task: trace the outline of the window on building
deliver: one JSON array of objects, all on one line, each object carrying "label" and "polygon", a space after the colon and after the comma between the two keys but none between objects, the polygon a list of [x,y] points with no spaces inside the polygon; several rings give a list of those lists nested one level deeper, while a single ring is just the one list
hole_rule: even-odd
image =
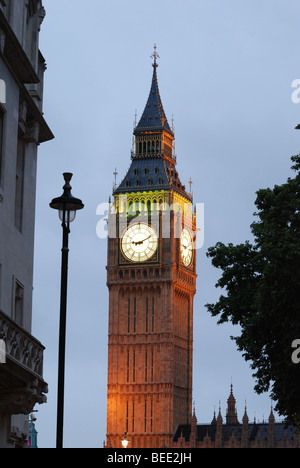
[{"label": "window on building", "polygon": [[127,400],[126,411],[126,432],[129,432],[129,404]]},{"label": "window on building", "polygon": [[148,333],[148,329],[149,313],[149,301],[147,296],[146,301],[146,315],[145,319],[146,317],[145,323],[146,333]]},{"label": "window on building", "polygon": [[24,288],[19,282],[14,279],[13,278],[14,296],[14,305],[13,303],[14,309],[14,320],[18,325],[23,326],[23,319],[24,299]]},{"label": "window on building", "polygon": [[148,380],[148,353],[146,350],[145,355],[145,381],[147,384]]},{"label": "window on building", "polygon": [[23,212],[24,190],[24,180],[25,158],[25,142],[23,138],[19,137],[18,141],[17,156],[16,170],[15,201],[15,225],[18,230],[22,233]]},{"label": "window on building", "polygon": [[150,431],[152,434],[153,430],[153,400],[151,400],[150,411]]},{"label": "window on building", "polygon": [[136,367],[135,369],[136,364],[136,360],[135,349],[133,352],[133,363],[132,378],[132,382],[135,383],[136,379]]},{"label": "window on building", "polygon": [[154,296],[152,299],[152,332],[154,332],[155,322],[155,305]]},{"label": "window on building", "polygon": [[133,332],[136,333],[136,319],[137,315],[136,298],[134,298],[134,309],[133,324]]},{"label": "window on building", "polygon": [[128,325],[127,332],[130,333],[130,298],[128,298]]},{"label": "window on building", "polygon": [[135,404],[133,401],[132,408],[132,432],[134,432],[135,420]]},{"label": "window on building", "polygon": [[127,355],[127,383],[129,383],[130,375],[130,355],[128,350]]}]

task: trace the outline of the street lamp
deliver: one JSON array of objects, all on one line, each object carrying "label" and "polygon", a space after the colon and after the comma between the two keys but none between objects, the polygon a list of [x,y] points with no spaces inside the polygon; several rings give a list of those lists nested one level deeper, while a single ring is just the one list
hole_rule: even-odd
[{"label": "street lamp", "polygon": [[68,254],[69,250],[68,245],[68,241],[70,230],[69,224],[75,219],[77,209],[78,210],[83,209],[84,206],[82,201],[72,196],[70,182],[72,177],[72,173],[64,173],[63,175],[65,182],[63,189],[64,191],[61,197],[53,199],[49,206],[52,208],[59,211],[59,218],[62,222],[63,235],[62,246],[61,277],[60,319],[59,340],[58,382],[57,407],[57,433],[56,448],[63,448],[63,427],[64,405],[64,391],[65,369],[65,354],[66,332],[66,319],[67,297],[67,285],[68,263]]},{"label": "street lamp", "polygon": [[124,436],[121,440],[122,446],[123,448],[127,448],[128,444],[129,444],[129,440],[127,438],[127,433],[125,432]]}]

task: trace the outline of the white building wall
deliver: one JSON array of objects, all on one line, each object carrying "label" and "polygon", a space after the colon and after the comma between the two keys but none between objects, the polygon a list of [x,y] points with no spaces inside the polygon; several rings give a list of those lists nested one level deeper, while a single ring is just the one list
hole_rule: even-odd
[{"label": "white building wall", "polygon": [[[27,110],[33,103],[41,112],[42,106],[42,87],[44,67],[43,57],[38,50],[38,39],[41,23],[45,15],[41,0],[0,0],[0,9],[4,14],[40,80],[40,83],[22,83],[16,73],[15,67],[22,67],[22,63],[11,65],[5,55],[0,51],[0,79],[5,82],[6,102],[0,104],[0,111],[4,116],[4,121],[2,139],[2,153],[0,174],[0,310],[31,334],[32,313],[33,265],[36,185],[37,149],[40,142],[39,123],[33,122],[33,127],[26,122]],[[28,415],[9,415],[5,416],[0,414],[0,448],[13,447],[24,444],[24,436],[28,431]],[[24,138],[23,202],[21,227],[16,225],[15,219],[16,199],[16,185],[18,142],[20,136]],[[43,141],[47,141],[52,136],[47,137],[47,124],[42,122],[46,130],[46,136]],[[0,23],[0,49],[2,33]],[[3,34],[4,40],[8,40],[7,35]],[[0,363],[0,379],[1,377],[1,365],[6,365]],[[32,98],[32,103],[27,102]]]}]

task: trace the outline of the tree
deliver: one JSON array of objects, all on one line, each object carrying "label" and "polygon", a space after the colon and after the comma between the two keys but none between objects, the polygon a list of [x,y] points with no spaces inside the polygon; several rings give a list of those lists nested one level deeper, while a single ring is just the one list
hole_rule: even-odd
[{"label": "tree", "polygon": [[251,361],[250,367],[254,370],[255,390],[258,394],[271,390],[271,397],[276,403],[275,409],[286,418],[287,423],[300,427],[300,365],[292,357],[294,350],[292,346],[299,345],[300,333],[300,155],[291,157],[293,164],[292,168],[296,174],[294,178],[288,178],[287,183],[272,188],[258,190],[255,204],[258,210],[254,215],[259,219],[250,226],[254,239],[252,244],[248,241],[239,245],[219,243],[208,249],[207,256],[212,259],[212,264],[224,272],[215,286],[224,289],[227,294],[221,295],[217,303],[205,305],[212,316],[219,316],[219,323],[229,322],[240,327],[240,336],[230,337],[236,341],[238,350],[242,352],[246,361]]}]

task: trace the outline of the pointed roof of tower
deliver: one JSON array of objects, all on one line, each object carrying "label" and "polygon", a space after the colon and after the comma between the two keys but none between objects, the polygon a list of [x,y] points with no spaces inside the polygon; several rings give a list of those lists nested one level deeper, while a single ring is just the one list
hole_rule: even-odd
[{"label": "pointed roof of tower", "polygon": [[233,394],[233,386],[231,382],[230,393],[230,394],[227,401],[227,407],[226,420],[226,424],[238,424],[237,414],[236,407],[236,402],[235,398]]},{"label": "pointed roof of tower", "polygon": [[165,131],[174,137],[174,135],[170,127],[167,119],[165,113],[162,103],[159,91],[157,75],[157,66],[158,68],[157,59],[159,57],[156,51],[156,44],[154,47],[154,53],[150,56],[154,59],[153,68],[153,73],[151,86],[149,96],[145,107],[142,115],[138,124],[135,128],[134,133],[136,135],[141,133],[150,132],[158,132]]}]

